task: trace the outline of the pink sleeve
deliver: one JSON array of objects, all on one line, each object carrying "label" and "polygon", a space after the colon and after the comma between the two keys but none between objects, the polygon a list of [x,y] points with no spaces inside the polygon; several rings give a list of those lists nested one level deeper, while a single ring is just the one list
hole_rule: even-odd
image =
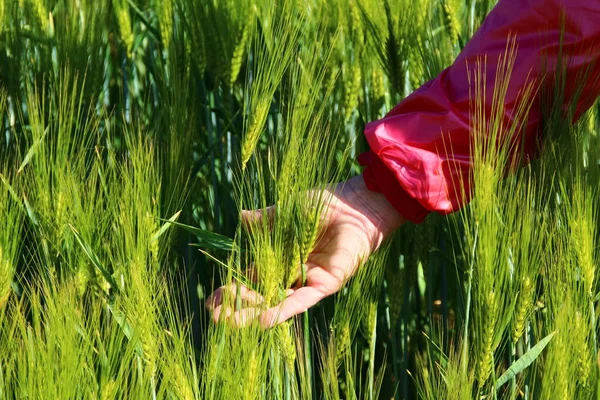
[{"label": "pink sleeve", "polygon": [[[562,54],[568,58],[565,104],[569,103],[575,94],[577,77],[587,74],[587,82],[578,100],[575,119],[591,106],[600,93],[600,0],[500,0],[454,63],[436,78],[415,91],[380,120],[369,123],[366,127],[365,134],[371,150],[359,158],[360,163],[366,166],[363,176],[369,189],[382,193],[406,219],[420,223],[431,210],[445,214],[456,211],[468,200],[459,194],[463,189],[470,197],[469,176],[471,168],[469,110],[470,85],[467,70],[475,67],[477,59],[484,55],[487,59],[486,82],[494,82],[498,59],[505,54],[509,35],[516,39],[516,57],[509,87],[505,101],[505,117],[508,124],[521,88],[532,78],[547,88],[554,82],[562,28]],[[528,116],[522,150],[529,157],[535,156],[541,122],[540,100],[538,95],[534,100]],[[486,90],[490,103],[484,106],[490,112],[493,87],[491,83]],[[465,187],[455,188],[452,182],[464,182]]]}]

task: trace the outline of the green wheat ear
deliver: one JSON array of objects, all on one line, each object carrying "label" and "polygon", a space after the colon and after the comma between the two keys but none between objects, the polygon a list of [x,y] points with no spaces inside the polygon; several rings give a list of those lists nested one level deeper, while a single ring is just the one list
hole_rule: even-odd
[{"label": "green wheat ear", "polygon": [[0,33],[3,33],[4,24],[5,14],[5,6],[6,8],[5,2],[0,2],[0,21],[2,21],[2,23],[0,27]]},{"label": "green wheat ear", "polygon": [[276,331],[277,329],[276,336],[279,342],[279,347],[281,350],[282,354],[287,370],[292,371],[297,357],[297,350],[294,337],[294,332],[293,321],[287,321],[277,326]]},{"label": "green wheat ear", "polygon": [[168,50],[170,45],[173,29],[173,0],[161,0],[154,3],[157,11],[159,23],[160,32],[162,43],[165,49]]},{"label": "green wheat ear", "polygon": [[458,9],[456,0],[444,0],[442,5],[443,9],[444,17],[449,34],[452,45],[458,43],[459,36],[462,31],[458,14]]},{"label": "green wheat ear", "polygon": [[490,376],[494,365],[494,353],[493,344],[497,321],[497,301],[495,292],[491,290],[488,295],[485,304],[485,308],[481,308],[481,315],[485,316],[481,322],[483,329],[482,340],[482,345],[479,356],[478,371],[477,379],[479,383],[479,388],[483,387]]},{"label": "green wheat ear", "polygon": [[117,0],[112,4],[114,4],[115,12],[118,22],[119,30],[127,51],[127,55],[130,56],[132,51],[135,38],[134,31],[133,33],[129,9],[129,5],[127,0]]},{"label": "green wheat ear", "polygon": [[267,118],[270,105],[270,100],[265,98],[257,104],[255,109],[253,110],[250,124],[243,142],[241,150],[241,158],[242,170],[245,170],[248,162],[254,151],[258,142],[265,122]]},{"label": "green wheat ear", "polygon": [[345,116],[346,120],[349,120],[354,110],[358,107],[360,90],[361,89],[362,73],[360,65],[358,62],[356,62],[346,68],[348,68],[348,73],[345,77],[345,97],[344,101],[345,107]]},{"label": "green wheat ear", "polygon": [[528,277],[524,277],[522,280],[519,292],[515,314],[513,325],[512,335],[511,333],[513,343],[516,343],[521,337],[525,329],[525,324],[533,305],[533,296],[535,292],[534,282]]},{"label": "green wheat ear", "polygon": [[42,32],[47,33],[48,31],[48,26],[49,12],[45,5],[43,0],[31,0],[31,5],[32,5],[38,19],[39,24],[41,28]]},{"label": "green wheat ear", "polygon": [[244,25],[234,50],[232,58],[231,66],[230,85],[233,87],[237,79],[243,64],[244,57],[247,51],[248,44],[250,39],[250,34],[252,30],[250,21],[244,24]]},{"label": "green wheat ear", "polygon": [[300,254],[302,258],[301,264],[305,264],[309,255],[313,251],[317,241],[320,229],[322,205],[312,205],[308,211],[306,219],[303,227],[302,246],[300,250]]}]

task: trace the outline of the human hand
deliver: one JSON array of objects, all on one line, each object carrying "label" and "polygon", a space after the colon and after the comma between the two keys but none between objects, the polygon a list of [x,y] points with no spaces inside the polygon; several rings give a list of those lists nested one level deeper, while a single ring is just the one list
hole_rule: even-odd
[{"label": "human hand", "polygon": [[[263,328],[271,327],[307,310],[326,297],[339,291],[345,281],[355,273],[361,262],[365,260],[380,246],[384,239],[401,226],[406,221],[393,207],[382,194],[370,191],[360,175],[349,180],[325,189],[327,193],[321,198],[328,199],[322,222],[322,232],[313,250],[309,255],[306,262],[306,280],[304,286],[289,289],[286,298],[278,304],[265,310],[261,310],[262,295],[244,286],[240,286],[240,294],[246,306],[236,312],[223,304],[225,294],[236,296],[236,285],[223,286],[217,289],[206,301],[206,307],[212,312],[215,323],[221,319],[232,321],[235,325],[245,326],[258,317]],[[246,222],[254,221],[273,213],[274,207],[259,211],[243,211],[242,216]]]}]

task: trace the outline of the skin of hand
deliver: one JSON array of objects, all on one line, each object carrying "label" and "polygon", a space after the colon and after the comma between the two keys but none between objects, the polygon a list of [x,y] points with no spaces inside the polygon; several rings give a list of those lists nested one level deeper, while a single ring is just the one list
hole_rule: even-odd
[{"label": "skin of hand", "polygon": [[[241,285],[240,292],[244,306],[241,310],[235,311],[223,305],[224,294],[235,296],[236,286],[232,285],[220,287],[206,300],[206,306],[212,313],[214,321],[229,321],[238,326],[245,326],[258,317],[263,328],[269,328],[305,311],[316,304],[322,299],[339,291],[346,280],[354,274],[361,263],[380,246],[384,239],[405,223],[404,219],[382,194],[368,190],[361,174],[346,181],[325,189],[328,193],[322,197],[330,200],[322,221],[323,230],[313,252],[309,256],[306,263],[306,282],[304,286],[288,290],[286,298],[280,303],[266,310],[260,309],[261,295]],[[258,211],[243,211],[242,216],[246,222],[264,217],[270,210]]]}]

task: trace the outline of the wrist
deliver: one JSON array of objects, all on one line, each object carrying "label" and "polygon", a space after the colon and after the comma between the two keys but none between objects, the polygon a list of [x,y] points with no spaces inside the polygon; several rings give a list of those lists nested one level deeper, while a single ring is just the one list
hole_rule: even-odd
[{"label": "wrist", "polygon": [[376,250],[386,238],[392,234],[407,221],[394,207],[386,198],[383,194],[369,190],[361,174],[343,183],[343,187],[344,197],[349,201],[349,205],[353,208],[361,215],[364,224],[370,232],[369,237],[372,251]]}]

